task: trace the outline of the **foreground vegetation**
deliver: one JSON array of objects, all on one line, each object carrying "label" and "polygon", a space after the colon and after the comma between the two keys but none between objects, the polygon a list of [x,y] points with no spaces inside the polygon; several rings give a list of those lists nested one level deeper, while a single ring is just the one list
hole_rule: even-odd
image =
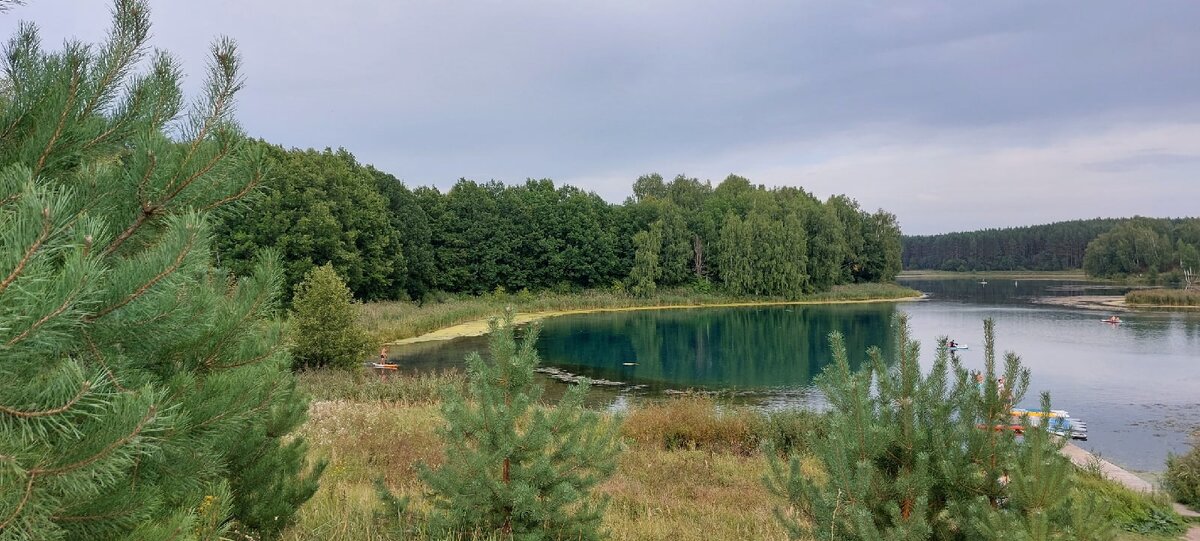
[{"label": "foreground vegetation", "polygon": [[836,286],[829,291],[804,295],[794,299],[775,297],[740,296],[714,292],[702,292],[692,288],[661,290],[651,297],[636,297],[619,291],[597,290],[563,294],[545,293],[535,295],[524,290],[513,294],[500,289],[486,295],[441,295],[422,305],[403,301],[365,303],[361,305],[361,323],[368,333],[381,343],[413,337],[450,326],[495,316],[510,306],[525,314],[601,309],[620,309],[664,306],[708,306],[726,304],[788,302],[841,302],[898,299],[916,297],[919,291],[890,283],[865,283]]},{"label": "foreground vegetation", "polygon": [[1187,306],[1200,307],[1200,290],[1196,289],[1185,290],[1181,289],[1144,289],[1130,291],[1125,296],[1125,303],[1132,305],[1159,306]]},{"label": "foreground vegetation", "polygon": [[[626,445],[613,476],[597,489],[611,500],[602,525],[614,540],[785,540],[788,535],[773,513],[786,502],[771,495],[762,480],[770,470],[771,449],[801,455],[801,470],[819,479],[824,475],[812,452],[812,441],[825,433],[825,417],[804,411],[769,412],[719,403],[708,397],[688,396],[641,403],[623,415],[622,431]],[[324,399],[315,402],[301,434],[312,443],[311,456],[330,459],[320,490],[299,512],[298,523],[283,534],[286,541],[346,540],[384,541],[423,538],[422,525],[414,523],[407,532],[398,532],[377,514],[383,507],[374,482],[381,477],[395,494],[410,498],[410,507],[418,511],[430,509],[415,463],[439,465],[444,448],[436,432],[443,425],[436,388],[439,384],[463,384],[462,374],[417,377],[365,378],[364,383],[375,389],[369,396],[355,389],[356,376],[343,372],[316,371],[300,375],[301,384],[308,389],[325,389]],[[1080,487],[1113,503],[1109,515],[1122,531],[1116,539],[1127,541],[1173,539],[1179,522],[1166,503],[1129,490],[1086,471],[1078,472]],[[352,392],[353,399],[335,399],[336,388]]]},{"label": "foreground vegetation", "polygon": [[231,117],[241,80],[237,50],[228,39],[215,42],[203,93],[193,101],[183,97],[181,71],[171,54],[150,48],[149,10],[143,1],[121,0],[114,7],[112,28],[103,44],[66,43],[58,50],[44,50],[35,26],[23,23],[4,49],[0,96],[0,540],[219,539],[236,530],[269,537],[289,523],[297,507],[316,491],[321,462],[306,467],[306,444],[293,433],[307,414],[307,401],[297,393],[277,308],[282,270],[276,254],[256,254],[238,281],[212,265],[210,220],[258,184],[265,165]]}]

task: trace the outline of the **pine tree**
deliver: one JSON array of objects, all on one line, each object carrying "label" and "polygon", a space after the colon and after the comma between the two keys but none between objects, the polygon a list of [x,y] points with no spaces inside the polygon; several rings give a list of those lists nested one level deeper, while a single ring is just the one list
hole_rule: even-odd
[{"label": "pine tree", "polygon": [[538,404],[543,388],[535,382],[537,326],[530,329],[519,345],[514,337],[513,314],[509,309],[502,322],[494,320],[489,323],[491,362],[485,362],[477,352],[468,356],[469,399],[456,390],[449,390],[443,400],[442,413],[448,423],[441,433],[447,447],[444,464],[437,470],[422,469],[421,476],[432,490],[435,511],[432,522],[435,529],[456,532],[502,533],[505,538],[584,540],[601,538],[600,524],[607,501],[593,497],[589,492],[615,471],[619,440],[619,422],[604,420],[599,413],[585,409],[581,404],[589,386],[585,383],[573,386],[556,406],[548,409]]},{"label": "pine tree", "polygon": [[368,350],[369,340],[357,321],[358,317],[352,294],[347,286],[328,262],[309,271],[302,282],[297,285],[293,303],[292,317],[294,342],[293,351],[295,368],[331,367],[347,369],[357,367]]},{"label": "pine tree", "polygon": [[0,539],[216,538],[235,524],[269,535],[288,523],[295,508],[315,492],[318,470],[304,474],[304,442],[287,436],[302,420],[306,407],[289,373],[276,300],[281,274],[277,256],[263,256],[247,277],[235,283],[210,265],[208,216],[254,189],[264,173],[261,156],[249,151],[231,116],[232,98],[241,85],[235,48],[227,39],[216,42],[204,96],[184,115],[178,68],[166,52],[147,57],[148,14],[144,1],[120,0],[114,10],[114,25],[106,42],[92,47],[69,41],[59,53],[43,51],[34,25],[24,23],[5,49],[5,87],[0,104]]},{"label": "pine tree", "polygon": [[[826,474],[824,481],[803,476],[796,458],[787,467],[774,460],[767,482],[773,492],[788,499],[790,507],[777,513],[793,537],[826,540],[1049,540],[1054,539],[1095,540],[1111,538],[1111,523],[1098,503],[1073,488],[1073,469],[1059,451],[1062,444],[1045,431],[1024,424],[1025,440],[1019,444],[1013,431],[992,429],[1011,425],[1010,405],[1021,399],[1028,387],[1029,376],[1016,355],[1007,354],[1004,365],[1005,387],[998,384],[992,321],[985,322],[985,362],[982,386],[941,345],[928,376],[919,369],[919,344],[909,338],[907,320],[901,315],[893,324],[892,357],[886,360],[881,349],[872,348],[861,371],[852,371],[840,333],[830,336],[835,361],[819,379],[831,407],[829,436],[816,442],[814,451]],[[1043,409],[1049,412],[1049,395],[1043,395]]]}]

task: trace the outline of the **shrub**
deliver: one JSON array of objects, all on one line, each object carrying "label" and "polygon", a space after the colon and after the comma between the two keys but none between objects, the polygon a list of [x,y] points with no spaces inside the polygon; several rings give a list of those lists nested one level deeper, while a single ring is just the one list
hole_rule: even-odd
[{"label": "shrub", "polygon": [[330,264],[309,270],[302,282],[297,285],[292,312],[294,366],[298,368],[315,368],[319,367],[356,368],[368,350],[369,340],[357,321],[358,313],[351,292]]},{"label": "shrub", "polygon": [[600,523],[608,501],[591,497],[592,490],[616,471],[619,424],[581,406],[587,389],[586,383],[572,387],[553,410],[536,406],[543,390],[535,381],[537,326],[532,327],[519,345],[513,335],[513,312],[508,310],[503,323],[491,320],[489,343],[492,362],[486,363],[477,352],[467,356],[470,401],[460,392],[448,390],[441,409],[447,425],[438,432],[446,443],[445,461],[437,470],[421,467],[421,478],[429,485],[434,506],[431,525],[436,531],[499,533],[506,539],[600,539]]},{"label": "shrub", "polygon": [[[1009,405],[1019,401],[1028,387],[1030,377],[1015,354],[1007,353],[1003,373],[1009,384],[1005,390],[998,387],[992,321],[985,321],[984,361],[987,384],[981,391],[943,345],[938,350],[934,365],[926,374],[919,366],[919,345],[909,338],[906,316],[895,319],[889,359],[880,348],[872,348],[861,370],[852,372],[841,335],[834,332],[830,338],[834,361],[818,380],[830,406],[827,437],[812,441],[813,453],[829,477],[821,480],[804,474],[796,457],[786,467],[775,459],[766,482],[775,494],[786,497],[791,507],[777,515],[792,537],[823,540],[910,539],[972,540],[977,539],[1054,539],[1099,540],[1112,538],[1112,524],[1099,499],[1078,489],[1069,461],[1058,452],[1061,446],[1047,431],[1026,425],[1020,445],[1012,431],[991,429],[1012,424]],[[1042,395],[1042,410],[1050,409],[1049,395]]]},{"label": "shrub", "polygon": [[1178,501],[1195,509],[1200,509],[1200,433],[1195,438],[1193,447],[1188,453],[1181,455],[1169,455],[1167,462],[1167,467],[1164,477],[1164,484],[1169,493]]}]

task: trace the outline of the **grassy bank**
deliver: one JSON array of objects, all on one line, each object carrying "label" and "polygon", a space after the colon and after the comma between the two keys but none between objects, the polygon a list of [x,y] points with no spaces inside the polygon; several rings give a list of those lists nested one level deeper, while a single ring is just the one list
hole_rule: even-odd
[{"label": "grassy bank", "polygon": [[386,302],[368,303],[361,306],[362,322],[370,334],[380,343],[390,342],[419,336],[433,331],[498,315],[506,306],[512,306],[520,313],[530,316],[596,310],[641,309],[672,307],[689,307],[796,302],[800,303],[855,302],[909,298],[920,295],[917,291],[894,284],[855,284],[838,286],[829,291],[805,296],[798,299],[734,296],[717,293],[702,293],[689,289],[665,290],[649,298],[636,297],[623,293],[600,290],[563,294],[550,292],[534,294],[525,291],[513,294],[501,292],[479,296],[447,296],[420,306],[410,302]]},{"label": "grassy bank", "polygon": [[1125,302],[1130,305],[1153,307],[1200,307],[1200,290],[1162,289],[1144,289],[1131,291],[1125,295]]},{"label": "grassy bank", "polygon": [[[811,441],[823,434],[823,416],[805,411],[766,414],[757,410],[718,404],[708,397],[686,397],[640,404],[624,415],[622,430],[626,443],[616,474],[601,486],[600,492],[612,498],[604,523],[613,540],[784,540],[787,536],[772,514],[781,503],[770,494],[761,482],[768,469],[768,448],[782,449],[805,457]],[[330,460],[319,491],[300,511],[297,524],[285,532],[285,541],[423,539],[420,523],[404,534],[384,529],[374,516],[380,505],[373,483],[381,478],[395,494],[410,498],[411,506],[420,513],[430,510],[416,467],[419,462],[437,466],[444,449],[435,432],[443,424],[438,409],[437,386],[462,383],[462,375],[453,373],[417,378],[362,379],[368,390],[355,389],[357,379],[349,373],[302,373],[300,382],[308,390],[321,390],[324,400],[314,403],[302,432],[311,444],[311,456]],[[1163,502],[1132,492],[1088,472],[1081,472],[1084,489],[1102,494],[1125,531],[1117,538],[1123,541],[1170,539],[1162,534],[1163,525],[1178,520]],[[803,460],[804,472],[818,478],[823,475],[814,459]],[[340,399],[341,392],[356,400]]]}]

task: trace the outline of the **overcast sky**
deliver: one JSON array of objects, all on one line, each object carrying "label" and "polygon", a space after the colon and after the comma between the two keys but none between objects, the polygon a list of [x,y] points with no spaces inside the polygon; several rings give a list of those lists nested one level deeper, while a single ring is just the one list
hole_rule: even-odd
[{"label": "overcast sky", "polygon": [[[1200,215],[1200,1],[967,2],[759,1],[555,1],[213,0],[194,2],[152,1],[153,45],[180,58],[191,90],[200,84],[211,39],[226,34],[240,43],[247,81],[237,116],[249,134],[290,147],[345,147],[360,159],[415,185],[451,186],[457,178],[511,182],[547,177],[593,190],[614,203],[626,198],[637,175],[656,171],[669,178],[681,173],[718,182],[732,172],[766,185],[799,185],[820,197],[845,192],[869,210],[883,208],[896,214],[905,233],[919,234],[1043,223],[1066,219],[1140,214],[1158,216]],[[0,32],[10,37],[19,19],[38,23],[46,45],[56,48],[67,37],[99,42],[109,26],[109,3],[99,0],[32,0],[0,16]]]}]

